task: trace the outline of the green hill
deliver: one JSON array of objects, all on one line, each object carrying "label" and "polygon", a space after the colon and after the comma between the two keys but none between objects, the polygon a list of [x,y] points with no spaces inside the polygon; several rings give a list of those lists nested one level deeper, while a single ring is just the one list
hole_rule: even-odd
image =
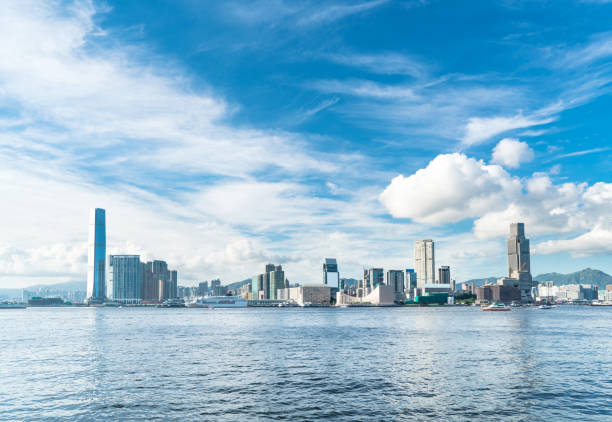
[{"label": "green hill", "polygon": [[608,284],[612,284],[612,276],[596,269],[587,268],[573,273],[566,274],[562,274],[554,272],[550,273],[540,274],[533,279],[541,282],[542,281],[553,281],[556,285],[577,284],[592,284],[597,285],[600,289],[604,288]]}]

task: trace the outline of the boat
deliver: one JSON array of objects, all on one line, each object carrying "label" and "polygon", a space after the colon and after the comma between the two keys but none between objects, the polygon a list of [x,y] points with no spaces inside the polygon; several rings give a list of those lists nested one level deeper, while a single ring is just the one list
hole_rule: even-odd
[{"label": "boat", "polygon": [[537,308],[542,309],[551,309],[552,307],[551,305],[547,304],[542,304]]},{"label": "boat", "polygon": [[512,307],[520,307],[523,305],[518,301],[512,301],[510,305]]},{"label": "boat", "polygon": [[157,306],[157,307],[164,308],[183,308],[187,305],[185,305],[185,301],[182,299],[177,298],[175,299],[168,299],[162,303]]},{"label": "boat", "polygon": [[240,308],[247,307],[248,301],[241,297],[229,295],[223,296],[206,296],[197,298],[196,300],[189,303],[188,307],[215,308]]},{"label": "boat", "polygon": [[0,305],[0,309],[25,309],[26,307],[27,306],[23,303],[7,302],[1,302]]},{"label": "boat", "polygon": [[483,311],[510,311],[512,308],[503,304],[500,304],[495,302],[490,305],[483,307],[482,308]]}]

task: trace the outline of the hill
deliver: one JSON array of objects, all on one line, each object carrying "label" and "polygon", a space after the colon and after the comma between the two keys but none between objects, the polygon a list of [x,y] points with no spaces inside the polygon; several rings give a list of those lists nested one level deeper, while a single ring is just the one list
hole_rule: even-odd
[{"label": "hill", "polygon": [[567,274],[562,274],[554,272],[550,273],[540,274],[533,279],[541,282],[542,281],[553,281],[556,285],[577,284],[592,284],[596,285],[601,289],[605,289],[606,284],[612,284],[612,276],[596,269],[587,268],[579,271]]},{"label": "hill", "polygon": [[489,277],[485,278],[473,279],[458,283],[458,285],[461,284],[468,284],[474,283],[476,287],[482,286],[486,283],[491,283],[495,284],[500,277]]},{"label": "hill", "polygon": [[244,285],[251,282],[251,278],[231,283],[226,286],[225,285],[226,290],[235,290]]}]

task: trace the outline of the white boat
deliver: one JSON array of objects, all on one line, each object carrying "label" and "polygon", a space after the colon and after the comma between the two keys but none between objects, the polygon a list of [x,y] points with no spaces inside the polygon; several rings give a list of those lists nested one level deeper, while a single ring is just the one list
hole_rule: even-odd
[{"label": "white boat", "polygon": [[510,311],[512,308],[503,304],[500,304],[495,302],[490,305],[483,307],[482,308],[483,311]]},{"label": "white boat", "polygon": [[234,296],[208,296],[200,297],[188,304],[189,307],[223,308],[240,308],[247,307],[248,301],[242,297]]},{"label": "white boat", "polygon": [[552,307],[552,306],[547,304],[543,304],[538,307],[540,309],[551,309]]}]

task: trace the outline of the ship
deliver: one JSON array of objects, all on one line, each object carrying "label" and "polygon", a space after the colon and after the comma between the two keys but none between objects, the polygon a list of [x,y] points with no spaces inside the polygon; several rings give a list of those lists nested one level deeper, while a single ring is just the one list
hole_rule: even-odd
[{"label": "ship", "polygon": [[183,308],[186,306],[184,300],[179,298],[174,298],[176,299],[168,299],[161,303],[161,304],[157,305],[157,307],[162,308]]},{"label": "ship", "polygon": [[494,303],[488,306],[483,307],[482,310],[485,311],[509,311],[513,308],[503,305],[505,304],[499,304],[495,302]]},{"label": "ship", "polygon": [[199,297],[194,300],[188,304],[188,307],[203,308],[240,308],[247,307],[248,301],[241,297],[229,295],[223,296],[209,296]]}]

